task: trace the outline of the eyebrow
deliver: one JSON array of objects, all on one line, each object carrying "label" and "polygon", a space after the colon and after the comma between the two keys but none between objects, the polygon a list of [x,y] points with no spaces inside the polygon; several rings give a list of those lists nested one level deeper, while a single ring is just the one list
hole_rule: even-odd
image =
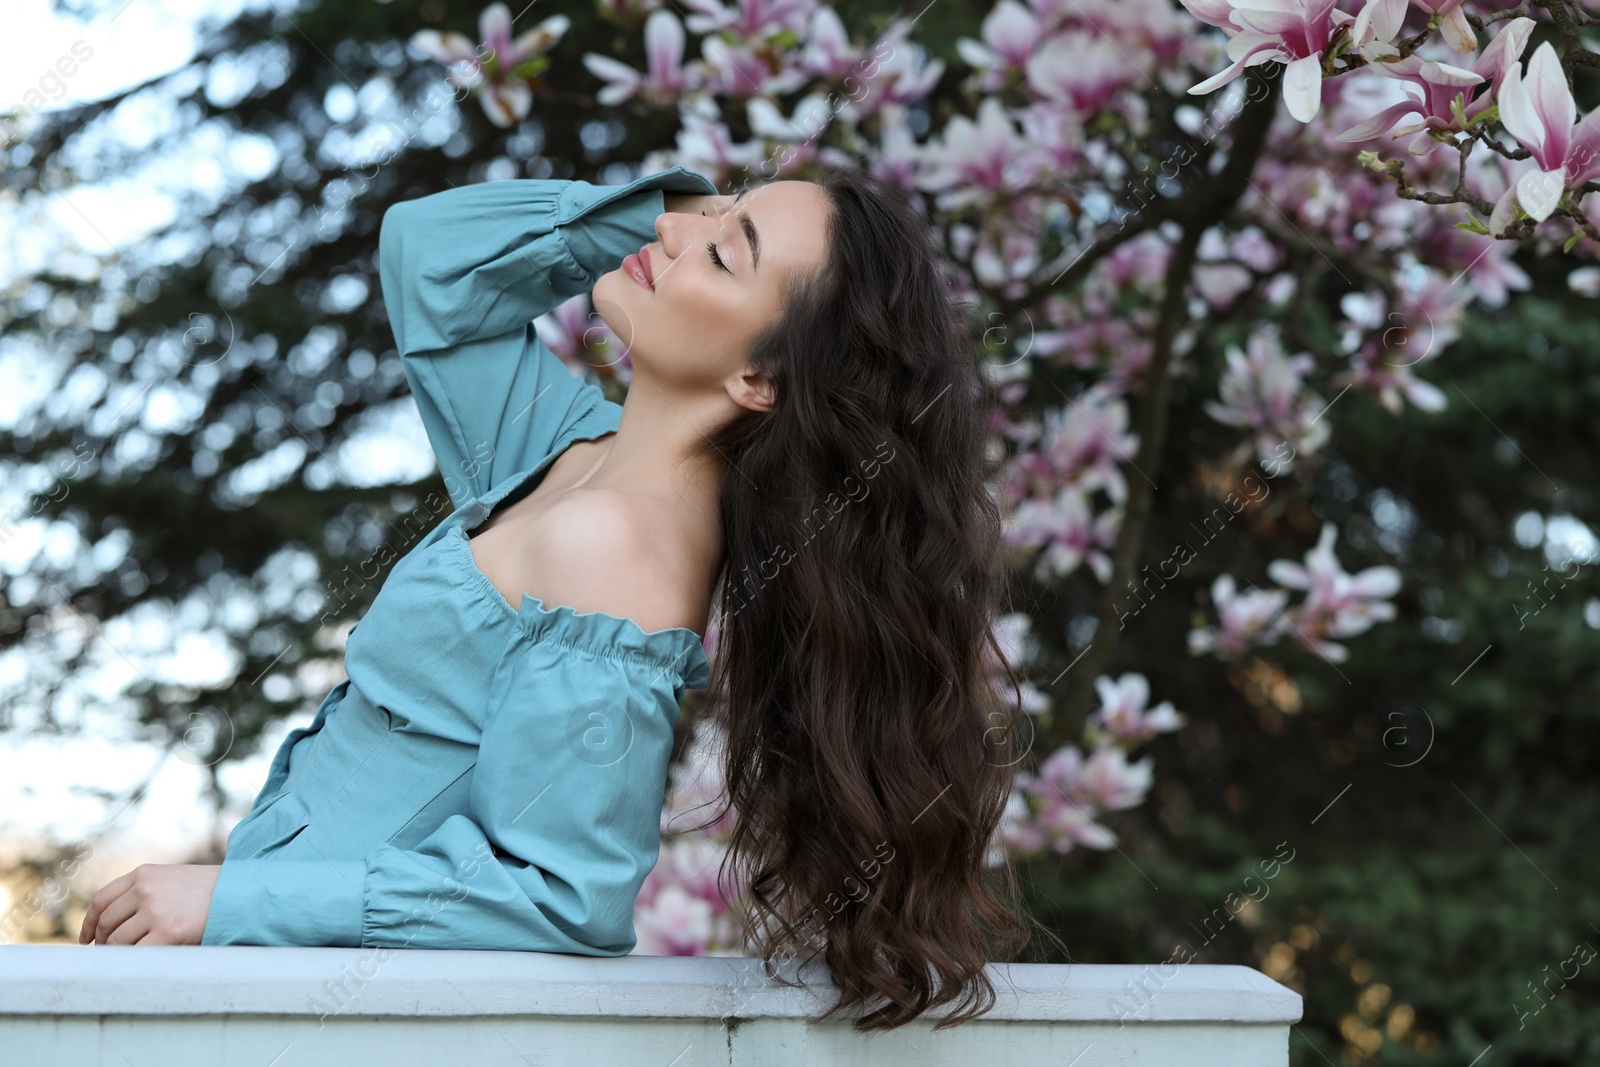
[{"label": "eyebrow", "polygon": [[[738,212],[738,221],[750,247],[754,269],[759,269],[760,249],[760,238],[753,222],[747,212]],[[748,185],[736,195],[733,203],[737,204],[749,191]]]}]

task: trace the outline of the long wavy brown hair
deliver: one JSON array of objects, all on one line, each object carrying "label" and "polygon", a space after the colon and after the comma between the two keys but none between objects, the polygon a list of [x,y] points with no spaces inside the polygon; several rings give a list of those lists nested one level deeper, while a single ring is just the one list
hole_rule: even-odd
[{"label": "long wavy brown hair", "polygon": [[[998,505],[987,488],[987,418],[994,396],[980,369],[978,322],[971,305],[958,299],[931,228],[903,191],[855,171],[821,167],[806,176],[825,190],[831,206],[824,268],[793,281],[782,313],[751,347],[750,365],[775,383],[775,403],[767,412],[747,412],[703,441],[698,451],[722,456],[721,517],[725,554],[713,610],[718,656],[707,696],[724,733],[725,812],[733,810],[731,844],[718,877],[744,888],[734,904],[769,968],[777,957],[823,958],[840,996],[818,1019],[848,1013],[861,1031],[893,1028],[949,1004],[939,1029],[969,1020],[991,1009],[996,995],[984,965],[1021,947],[1030,924],[1007,903],[1017,897],[1011,863],[988,864],[1013,778],[1021,692],[992,631],[999,597],[1005,592]],[[1014,707],[991,680],[994,663],[1002,665],[1018,698]]]}]

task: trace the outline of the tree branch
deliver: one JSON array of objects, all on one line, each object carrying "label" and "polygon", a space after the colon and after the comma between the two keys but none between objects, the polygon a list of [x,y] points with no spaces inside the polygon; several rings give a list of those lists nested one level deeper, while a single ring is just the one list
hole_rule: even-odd
[{"label": "tree branch", "polygon": [[[1169,371],[1175,339],[1187,316],[1186,303],[1200,239],[1209,228],[1226,217],[1251,186],[1250,178],[1261,158],[1280,97],[1275,86],[1272,91],[1246,102],[1233,126],[1234,141],[1226,164],[1217,175],[1180,202],[1176,217],[1183,227],[1165,271],[1163,293],[1150,360],[1143,372],[1139,408],[1139,446],[1135,466],[1150,477],[1158,475],[1168,422]],[[1145,540],[1155,489],[1152,480],[1132,478],[1114,553],[1112,572],[1102,592],[1095,630],[1089,647],[1074,666],[1062,712],[1051,721],[1051,747],[1059,746],[1077,735],[1094,699],[1094,680],[1104,671],[1117,639],[1117,606],[1122,589],[1132,581]]]}]

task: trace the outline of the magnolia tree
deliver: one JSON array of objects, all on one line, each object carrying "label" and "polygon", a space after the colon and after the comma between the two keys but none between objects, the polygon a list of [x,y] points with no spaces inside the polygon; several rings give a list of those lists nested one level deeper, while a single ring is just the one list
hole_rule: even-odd
[{"label": "magnolia tree", "polygon": [[[916,18],[900,18],[869,40],[851,35],[833,8],[808,0],[601,1],[602,16],[642,37],[643,70],[611,56],[560,54],[567,19],[556,15],[514,39],[502,4],[483,11],[480,41],[427,31],[412,38],[415,53],[444,64],[498,126],[512,126],[536,108],[548,64],[581,62],[598,81],[598,102],[676,130],[675,148],[646,157],[646,171],[683,163],[730,190],[746,182],[803,176],[812,163],[857,167],[908,191],[936,228],[957,270],[951,287],[987,315],[986,364],[1002,399],[991,420],[1007,543],[1038,583],[1092,582],[1099,607],[1078,647],[1039,647],[1026,614],[1002,615],[997,636],[1013,666],[1065,663],[1059,702],[1030,682],[1017,695],[1026,736],[1007,738],[1020,774],[992,859],[1113,846],[1102,814],[1139,806],[1151,785],[1152,758],[1130,759],[1137,747],[1185,722],[1169,701],[1152,706],[1145,676],[1104,674],[1118,631],[1196,552],[1186,543],[1155,568],[1138,571],[1167,424],[1170,382],[1183,375],[1219,381],[1205,414],[1237,434],[1220,521],[1254,503],[1261,478],[1309,479],[1336,426],[1340,399],[1366,392],[1389,412],[1442,410],[1449,398],[1418,371],[1445,355],[1472,300],[1494,307],[1530,284],[1512,252],[1571,254],[1570,286],[1600,293],[1595,201],[1600,112],[1577,117],[1570,72],[1600,62],[1582,39],[1595,17],[1570,0],[1507,5],[1440,0],[1227,0],[1131,0],[1084,6],[1069,0],[1001,0],[982,21],[981,38],[957,40],[958,70],[916,44]],[[1333,662],[1349,656],[1340,640],[1392,617],[1400,573],[1387,565],[1346,573],[1330,522],[1303,560],[1271,563],[1268,589],[1223,573],[1208,590],[1215,621],[1188,634],[1188,652],[1230,660],[1284,640]],[[663,856],[638,899],[641,952],[732,953],[746,949],[727,904],[742,888],[716,883],[730,812],[715,820],[717,738],[701,727],[663,812]],[[577,298],[539,323],[548,342],[577,368],[597,362],[626,382],[628,359]]]}]

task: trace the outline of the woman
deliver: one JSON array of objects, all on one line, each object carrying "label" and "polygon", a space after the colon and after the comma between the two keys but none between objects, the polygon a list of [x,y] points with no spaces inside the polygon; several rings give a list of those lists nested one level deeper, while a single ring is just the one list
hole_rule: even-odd
[{"label": "woman", "polygon": [[[144,865],[96,893],[80,941],[510,949],[620,956],[633,949],[632,905],[658,855],[661,805],[681,692],[713,684],[702,638],[715,605],[727,801],[738,814],[728,861],[748,890],[748,929],[767,955],[821,954],[842,994],[826,1015],[880,1003],[858,1027],[896,1026],[944,1004],[957,1023],[992,1006],[986,934],[1010,949],[1024,927],[988,886],[986,858],[1010,788],[1009,720],[985,673],[997,587],[998,512],[983,483],[986,405],[971,317],[951,299],[928,228],[900,191],[843,170],[721,194],[707,179],[678,166],[615,188],[562,180],[507,180],[455,189],[390,207],[380,232],[380,279],[402,362],[456,510],[403,556],[347,642],[346,673],[307,726],[286,736],[250,813],[231,833],[222,866]],[[595,308],[629,348],[634,378],[622,406],[570,373],[539,340],[530,320],[592,286]]]}]

